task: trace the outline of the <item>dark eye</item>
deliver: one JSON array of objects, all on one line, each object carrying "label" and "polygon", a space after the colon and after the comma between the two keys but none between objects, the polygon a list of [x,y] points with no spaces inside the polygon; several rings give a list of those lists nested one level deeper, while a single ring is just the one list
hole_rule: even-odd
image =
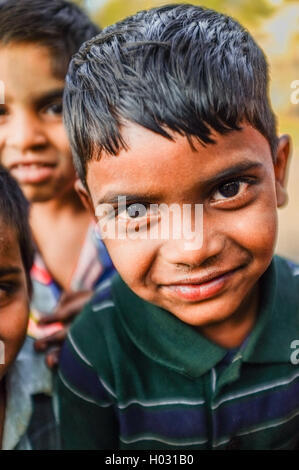
[{"label": "dark eye", "polygon": [[211,202],[215,202],[221,204],[240,204],[241,199],[244,202],[246,198],[248,199],[253,194],[251,190],[258,182],[257,178],[247,176],[234,179],[223,183],[218,186],[213,192]]},{"label": "dark eye", "polygon": [[58,103],[54,103],[44,108],[43,112],[48,115],[56,116],[60,116],[62,113],[62,103],[60,102]]},{"label": "dark eye", "polygon": [[147,210],[147,208],[142,204],[134,203],[136,204],[131,204],[131,205],[127,207],[126,211],[128,216],[131,218],[135,219],[139,217],[143,217],[146,216]]},{"label": "dark eye", "polygon": [[7,114],[7,110],[5,106],[4,105],[0,105],[0,116],[3,116]]},{"label": "dark eye", "polygon": [[9,282],[5,283],[6,282],[0,282],[0,301],[2,298],[2,300],[13,295],[17,290],[18,288],[18,283],[13,282]]},{"label": "dark eye", "polygon": [[238,194],[240,187],[240,182],[238,181],[233,181],[220,186],[218,190],[221,195],[225,198],[230,198],[235,196]]}]

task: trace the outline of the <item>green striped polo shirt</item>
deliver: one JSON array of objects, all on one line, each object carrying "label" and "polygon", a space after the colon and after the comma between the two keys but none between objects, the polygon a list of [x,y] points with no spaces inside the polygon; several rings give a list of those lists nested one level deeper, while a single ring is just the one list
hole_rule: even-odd
[{"label": "green striped polo shirt", "polygon": [[217,345],[167,311],[144,301],[133,293],[118,275],[100,287],[92,300],[73,324],[62,352],[57,384],[63,447],[69,449],[165,449],[292,449],[299,446],[299,364],[299,275],[299,268],[276,255],[260,280],[260,308],[256,324],[245,342],[235,350],[228,350]]}]

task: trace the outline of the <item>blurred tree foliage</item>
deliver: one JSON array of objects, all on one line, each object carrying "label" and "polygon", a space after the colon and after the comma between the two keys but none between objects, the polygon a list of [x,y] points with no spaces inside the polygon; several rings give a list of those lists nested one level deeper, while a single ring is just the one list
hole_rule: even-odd
[{"label": "blurred tree foliage", "polygon": [[86,2],[83,0],[72,0],[72,2],[82,7],[84,7]]},{"label": "blurred tree foliage", "polygon": [[187,1],[183,0],[178,1],[164,0],[108,0],[94,15],[94,20],[104,27],[138,11],[145,9],[170,3],[190,3],[207,7],[234,16],[246,26],[250,27],[258,26],[259,22],[270,15],[275,11],[275,7],[266,0],[191,0]]}]

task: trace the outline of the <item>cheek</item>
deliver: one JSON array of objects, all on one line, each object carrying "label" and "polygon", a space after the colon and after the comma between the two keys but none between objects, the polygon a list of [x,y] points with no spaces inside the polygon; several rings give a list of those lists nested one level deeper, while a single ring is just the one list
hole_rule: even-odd
[{"label": "cheek", "polygon": [[4,127],[0,125],[0,152],[3,149],[5,141],[5,133],[3,128]]},{"label": "cheek", "polygon": [[127,284],[132,288],[137,285],[143,284],[145,282],[145,278],[148,272],[151,268],[155,259],[157,250],[156,244],[149,240],[105,240],[105,244],[114,265],[116,269]]},{"label": "cheek", "polygon": [[73,164],[72,156],[70,152],[66,152],[62,154],[61,155],[61,166],[62,178],[65,182],[66,186],[69,182],[73,186],[77,176],[76,171]]},{"label": "cheek", "polygon": [[268,200],[266,204],[258,204],[254,207],[238,217],[237,213],[231,226],[233,227],[231,234],[235,241],[244,247],[256,257],[263,258],[271,258],[274,251],[277,233],[277,213],[275,205],[273,205],[273,200]]},{"label": "cheek", "polygon": [[28,306],[23,302],[17,303],[3,308],[3,312],[0,311],[1,322],[0,327],[0,339],[4,345],[5,362],[4,367],[7,370],[15,358],[18,352],[21,347],[26,334],[29,312]]},{"label": "cheek", "polygon": [[73,166],[72,160],[72,156],[68,138],[66,132],[62,123],[58,123],[52,127],[47,129],[48,137],[49,141],[51,141],[53,146],[56,147],[59,152],[63,157],[63,162],[68,166]]},{"label": "cheek", "polygon": [[5,166],[5,152],[7,136],[7,132],[5,126],[0,124],[0,163],[4,164]]}]

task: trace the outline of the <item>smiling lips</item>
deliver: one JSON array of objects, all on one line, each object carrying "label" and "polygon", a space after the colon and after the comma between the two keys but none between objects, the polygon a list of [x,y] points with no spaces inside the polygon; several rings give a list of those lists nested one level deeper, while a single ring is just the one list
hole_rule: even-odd
[{"label": "smiling lips", "polygon": [[15,177],[20,184],[28,184],[41,183],[45,181],[51,177],[53,173],[54,169],[56,165],[52,163],[36,162],[23,162],[19,163],[11,164],[10,170],[11,174]]},{"label": "smiling lips", "polygon": [[165,285],[162,287],[176,297],[184,300],[193,302],[207,299],[219,293],[236,271],[240,271],[241,267],[239,267],[232,270],[224,272],[218,275],[209,276],[208,279],[202,281],[200,280],[188,280],[169,285]]}]

